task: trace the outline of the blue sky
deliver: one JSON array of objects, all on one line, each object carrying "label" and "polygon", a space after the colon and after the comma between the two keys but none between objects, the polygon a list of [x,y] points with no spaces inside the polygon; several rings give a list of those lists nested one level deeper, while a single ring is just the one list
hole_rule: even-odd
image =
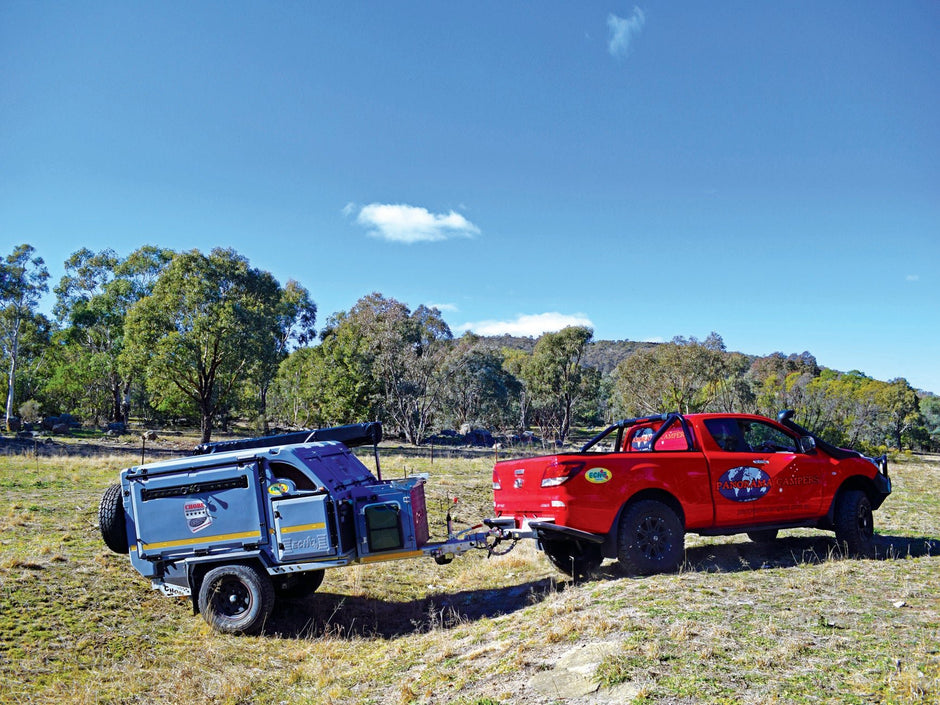
[{"label": "blue sky", "polygon": [[0,251],[25,241],[37,248],[57,282],[68,254],[83,246],[127,253],[146,243],[182,250],[232,246],[257,266],[305,285],[320,308],[319,323],[374,290],[407,303],[438,305],[452,329],[536,335],[569,322],[591,324],[598,339],[666,340],[719,332],[729,349],[755,354],[812,352],[824,366],[888,379],[903,376],[919,389],[940,390],[940,2],[475,2],[343,3],[315,2],[6,2],[0,3]]}]

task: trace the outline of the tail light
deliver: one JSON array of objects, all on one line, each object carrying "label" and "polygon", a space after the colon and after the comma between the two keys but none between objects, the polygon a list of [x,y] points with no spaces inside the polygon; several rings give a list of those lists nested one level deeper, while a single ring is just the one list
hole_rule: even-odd
[{"label": "tail light", "polygon": [[561,485],[577,475],[585,466],[585,462],[559,461],[555,461],[544,469],[540,487],[553,487]]},{"label": "tail light", "polygon": [[501,489],[501,485],[499,479],[498,474],[495,468],[494,468],[492,476],[492,484],[494,492]]}]

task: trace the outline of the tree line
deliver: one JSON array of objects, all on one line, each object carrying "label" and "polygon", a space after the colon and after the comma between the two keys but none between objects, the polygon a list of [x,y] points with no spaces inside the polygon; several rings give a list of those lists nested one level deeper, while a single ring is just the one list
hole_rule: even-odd
[{"label": "tree line", "polygon": [[780,409],[793,407],[802,423],[835,444],[865,448],[940,449],[940,398],[914,390],[903,378],[880,382],[856,371],[844,373],[821,367],[810,353],[758,357],[728,351],[717,332],[702,340],[678,337],[664,344],[595,340],[589,327],[572,327],[533,338],[454,336],[438,309],[405,304],[376,292],[363,296],[350,310],[335,313],[316,331],[317,307],[306,288],[293,279],[283,285],[232,249],[178,252],[147,245],[123,257],[112,251],[77,250],[64,263],[65,274],[52,290],[55,296],[51,319],[37,309],[49,288],[49,270],[30,244],[15,247],[0,263],[0,343],[7,384],[5,418],[8,431],[47,415],[71,414],[92,425],[127,424],[132,416],[149,424],[185,421],[199,426],[203,442],[235,420],[248,421],[259,434],[272,427],[307,428],[381,419],[389,433],[419,445],[441,430],[485,428],[512,436],[532,429],[545,439],[564,443],[575,427],[602,425],[618,418],[670,411],[741,411],[773,416]]}]

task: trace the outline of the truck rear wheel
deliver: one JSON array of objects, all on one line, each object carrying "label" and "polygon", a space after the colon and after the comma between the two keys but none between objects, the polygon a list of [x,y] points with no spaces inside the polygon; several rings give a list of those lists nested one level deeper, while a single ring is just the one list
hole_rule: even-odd
[{"label": "truck rear wheel", "polygon": [[543,550],[551,563],[562,572],[577,580],[587,578],[596,573],[602,562],[603,557],[598,546],[590,545],[580,548],[575,542],[563,541],[553,541],[551,542],[543,542]]},{"label": "truck rear wheel", "polygon": [[646,575],[676,570],[682,561],[684,554],[684,528],[677,514],[665,504],[656,500],[644,499],[629,505],[621,517],[618,535],[618,559],[623,570],[629,575]]},{"label": "truck rear wheel", "polygon": [[271,579],[252,566],[236,564],[218,567],[207,572],[201,584],[198,597],[199,608],[208,624],[220,632],[234,634],[254,634],[261,630],[273,610],[275,595]]},{"label": "truck rear wheel", "polygon": [[871,557],[874,553],[874,538],[873,515],[870,501],[866,493],[860,490],[847,490],[840,493],[836,503],[834,519],[836,539],[840,547],[844,548],[850,557]]},{"label": "truck rear wheel", "polygon": [[99,506],[99,528],[104,542],[114,553],[127,554],[129,550],[121,484],[113,484],[106,489],[102,496]]}]

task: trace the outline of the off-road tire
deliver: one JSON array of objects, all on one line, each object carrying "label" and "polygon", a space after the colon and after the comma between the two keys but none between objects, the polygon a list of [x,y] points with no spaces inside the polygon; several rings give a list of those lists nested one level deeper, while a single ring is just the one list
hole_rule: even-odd
[{"label": "off-road tire", "polygon": [[268,575],[251,566],[236,564],[218,567],[207,572],[201,583],[198,596],[199,609],[207,623],[219,632],[231,634],[254,634],[260,632],[273,610],[275,598],[274,587]]},{"label": "off-road tire", "polygon": [[112,552],[126,555],[129,551],[124,507],[123,502],[122,489],[120,484],[113,484],[106,489],[101,498],[98,515],[99,521],[99,528],[104,542]]},{"label": "off-road tire", "polygon": [[567,541],[551,541],[543,543],[543,549],[548,559],[557,569],[576,580],[588,579],[595,574],[601,565],[603,558],[599,546],[589,545],[580,548],[575,542]]},{"label": "off-road tire", "polygon": [[749,540],[755,543],[770,543],[776,540],[778,533],[778,529],[766,529],[762,530],[756,530],[748,532],[747,533]]},{"label": "off-road tire", "polygon": [[648,499],[638,501],[628,506],[622,515],[618,532],[618,558],[621,568],[629,575],[648,575],[656,573],[671,572],[677,570],[684,558],[684,526],[675,511],[665,504],[655,500]]},{"label": "off-road tire", "polygon": [[835,533],[837,542],[850,558],[868,558],[873,556],[875,547],[874,540],[873,514],[870,501],[866,493],[860,490],[847,490],[840,493],[837,499],[834,514]]},{"label": "off-road tire", "polygon": [[288,597],[300,597],[316,592],[322,583],[325,575],[325,570],[321,569],[319,570],[307,571],[300,573],[278,576],[273,579],[274,586],[276,593]]}]

